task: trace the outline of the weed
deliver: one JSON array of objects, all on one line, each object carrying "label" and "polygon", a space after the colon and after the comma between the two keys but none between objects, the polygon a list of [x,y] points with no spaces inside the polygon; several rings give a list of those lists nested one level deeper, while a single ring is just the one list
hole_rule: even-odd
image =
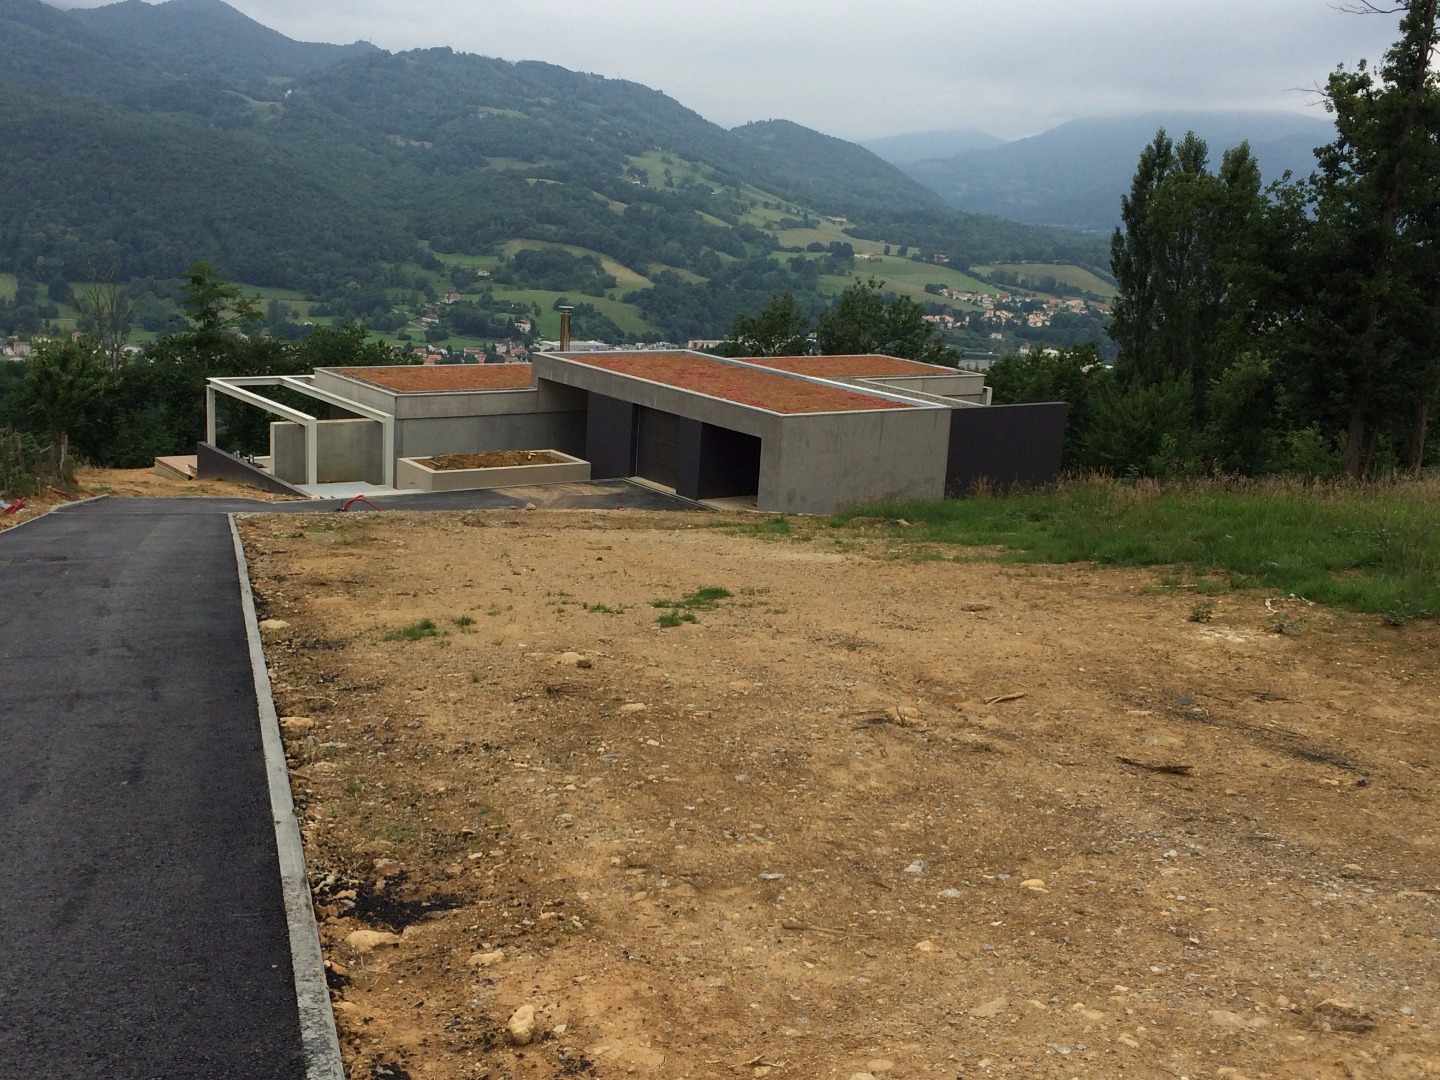
[{"label": "weed", "polygon": [[916,526],[894,534],[895,541],[920,548],[935,545],[998,548],[1000,561],[1023,563],[1089,562],[1112,566],[1175,566],[1161,588],[1192,588],[1201,596],[1257,586],[1355,610],[1377,613],[1440,613],[1440,531],[1431,526],[1440,511],[1440,486],[1429,480],[1370,483],[1305,483],[1283,478],[1264,480],[1193,480],[1166,484],[1077,477],[1048,490],[984,498],[894,504],[857,508],[831,519],[830,524],[843,527],[856,518],[907,520]]},{"label": "weed", "polygon": [[468,615],[463,615],[454,619],[455,625],[463,629],[473,626],[477,620]]},{"label": "weed", "polygon": [[584,610],[595,613],[610,615],[621,615],[625,613],[626,609],[622,606],[610,606],[603,603],[587,604],[582,605]]},{"label": "weed", "polygon": [[698,622],[694,612],[698,610],[705,611],[714,610],[720,600],[729,598],[733,595],[727,590],[721,587],[705,587],[697,590],[679,600],[657,600],[650,602],[653,608],[666,609],[666,613],[657,618],[657,622],[663,627],[674,627],[683,622]]},{"label": "weed", "polygon": [[469,681],[473,684],[478,684],[481,680],[478,672],[472,670],[469,674]]},{"label": "weed", "polygon": [[357,780],[353,778],[345,780],[344,789],[348,794],[358,794],[361,789],[361,783]]},{"label": "weed", "polygon": [[435,623],[429,619],[424,619],[419,622],[384,635],[383,641],[398,641],[402,640],[414,642],[427,638],[439,637],[439,631]]},{"label": "weed", "polygon": [[1214,602],[1209,600],[1200,600],[1193,606],[1188,616],[1188,621],[1198,623],[1208,623],[1212,621],[1215,607]]}]

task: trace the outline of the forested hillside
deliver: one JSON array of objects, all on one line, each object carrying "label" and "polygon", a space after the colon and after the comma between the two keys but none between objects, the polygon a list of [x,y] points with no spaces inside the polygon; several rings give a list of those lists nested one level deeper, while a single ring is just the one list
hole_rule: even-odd
[{"label": "forested hillside", "polygon": [[[40,284],[173,279],[197,259],[214,263],[228,278],[280,291],[391,330],[415,296],[475,282],[523,246],[563,245],[608,262],[619,289],[595,302],[598,329],[680,336],[720,336],[755,292],[741,281],[785,286],[813,300],[838,291],[854,267],[843,262],[811,267],[806,247],[853,238],[888,243],[946,253],[954,265],[1063,260],[1104,267],[1102,239],[1030,228],[951,212],[937,196],[864,149],[779,120],[726,131],[655,90],[540,63],[516,63],[436,49],[393,55],[363,44],[343,47],[294,43],[215,0],[176,0],[154,6],[135,0],[87,11],[61,12],[37,0],[0,0],[0,251],[0,270]],[[675,294],[707,284],[716,292],[701,304]],[[510,299],[546,305],[555,297],[535,294]],[[807,255],[795,265],[784,248]]]}]

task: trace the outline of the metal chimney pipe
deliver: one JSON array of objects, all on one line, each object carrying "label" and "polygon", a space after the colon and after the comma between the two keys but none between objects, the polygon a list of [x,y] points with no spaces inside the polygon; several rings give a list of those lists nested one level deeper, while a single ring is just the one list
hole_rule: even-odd
[{"label": "metal chimney pipe", "polygon": [[571,315],[574,306],[564,305],[559,308],[561,315],[560,346],[560,351],[564,352],[569,351],[571,344]]}]

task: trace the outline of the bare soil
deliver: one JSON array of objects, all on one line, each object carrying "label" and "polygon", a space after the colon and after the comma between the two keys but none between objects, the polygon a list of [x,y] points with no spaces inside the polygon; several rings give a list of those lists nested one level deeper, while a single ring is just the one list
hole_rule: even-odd
[{"label": "bare soil", "polygon": [[[241,524],[264,616],[289,623],[266,637],[350,1077],[941,1077],[1414,1078],[1440,1076],[1440,823],[1437,818],[1436,626],[1399,626],[1263,594],[1218,596],[1211,611],[1152,572],[922,560],[881,526],[835,529],[796,521],[790,537],[756,536],[751,516],[501,511],[472,514],[250,519]],[[535,1041],[512,1046],[506,1022],[524,1004],[538,1010]],[[438,635],[415,641],[381,639],[427,618]],[[705,587],[724,587],[730,598],[672,608]],[[399,942],[371,947],[356,931],[394,933]],[[696,620],[662,630],[656,616],[679,611]]]},{"label": "bare soil", "polygon": [[507,467],[563,463],[563,459],[550,452],[530,450],[526,451],[497,451],[474,454],[458,454],[438,456],[424,460],[420,463],[437,470],[456,470]]}]

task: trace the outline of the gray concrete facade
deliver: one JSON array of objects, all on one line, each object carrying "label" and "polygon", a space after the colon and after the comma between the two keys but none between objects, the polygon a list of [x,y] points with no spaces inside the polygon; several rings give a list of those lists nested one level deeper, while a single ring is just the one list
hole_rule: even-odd
[{"label": "gray concrete facade", "polygon": [[[347,420],[320,420],[316,425],[318,448],[317,483],[333,483],[359,480],[378,485],[384,483],[383,426],[380,422],[364,419]],[[279,479],[292,484],[307,483],[306,427],[289,421],[270,424],[272,471]]]},{"label": "gray concrete facade", "polygon": [[[577,360],[541,354],[534,361],[538,384],[554,382],[759,438],[762,446],[756,507],[762,511],[825,514],[859,502],[900,498],[942,498],[944,493],[951,410],[941,405],[910,403],[903,409],[850,410],[830,413],[778,413],[601,369]],[[905,402],[904,396],[867,386],[863,392]],[[769,374],[814,383],[811,378],[770,370]]]}]

